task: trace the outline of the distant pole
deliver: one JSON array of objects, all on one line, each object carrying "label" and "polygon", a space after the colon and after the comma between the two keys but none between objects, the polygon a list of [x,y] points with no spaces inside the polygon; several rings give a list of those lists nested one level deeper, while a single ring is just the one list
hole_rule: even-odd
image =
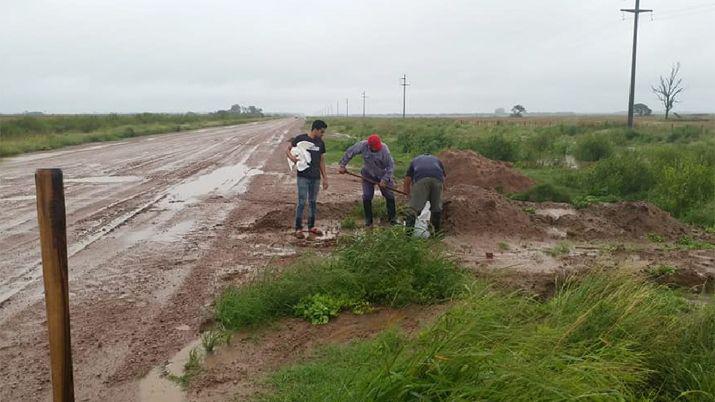
[{"label": "distant pole", "polygon": [[403,74],[400,85],[403,87],[403,105],[402,118],[404,119],[406,116],[406,87],[408,86],[406,74]]},{"label": "distant pole", "polygon": [[631,76],[628,111],[628,127],[632,129],[634,126],[634,103],[635,91],[636,69],[637,49],[638,29],[639,17],[640,13],[652,12],[652,9],[640,9],[640,0],[635,0],[635,9],[621,9],[622,12],[634,13],[634,25],[633,42],[632,55]]},{"label": "distant pole", "polygon": [[337,101],[336,102],[336,111],[335,115],[338,116],[340,115],[339,110],[339,102],[340,104],[339,100]]},{"label": "distant pole", "polygon": [[349,102],[348,98],[345,99],[346,109],[346,117],[349,117]]},{"label": "distant pole", "polygon": [[363,91],[361,96],[362,98],[362,115],[363,119],[365,117],[366,105],[366,99],[367,97],[365,91]]},{"label": "distant pole", "polygon": [[50,353],[51,375],[53,390],[53,401],[58,402],[74,402],[73,376],[70,329],[68,279],[68,268],[65,203],[63,185],[63,175],[61,169],[38,169],[35,176],[38,219],[42,259]]}]

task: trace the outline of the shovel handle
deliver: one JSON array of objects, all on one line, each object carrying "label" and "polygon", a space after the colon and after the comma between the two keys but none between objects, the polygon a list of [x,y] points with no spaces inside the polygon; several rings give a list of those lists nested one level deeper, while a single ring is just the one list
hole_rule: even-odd
[{"label": "shovel handle", "polygon": [[[355,174],[349,171],[346,171],[346,175],[347,174],[354,177],[359,178],[368,182],[378,185],[379,183],[376,181],[368,178],[361,175]],[[400,194],[405,195],[409,195],[407,193],[392,187],[387,186],[388,189]]]}]

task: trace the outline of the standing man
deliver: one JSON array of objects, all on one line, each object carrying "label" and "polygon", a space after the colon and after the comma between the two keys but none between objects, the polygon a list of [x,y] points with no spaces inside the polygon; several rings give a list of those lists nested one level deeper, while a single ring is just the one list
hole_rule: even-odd
[{"label": "standing man", "polygon": [[315,120],[312,124],[310,134],[301,134],[292,139],[286,153],[288,159],[297,164],[300,159],[291,152],[295,146],[307,151],[306,159],[307,167],[302,170],[298,170],[297,177],[298,200],[295,217],[295,236],[300,239],[305,238],[303,231],[303,215],[306,199],[309,205],[308,226],[309,233],[320,237],[323,233],[315,225],[317,210],[317,199],[320,187],[321,175],[323,180],[323,189],[328,189],[328,179],[326,173],[324,157],[326,149],[322,138],[327,127],[326,123],[321,120]]},{"label": "standing man", "polygon": [[374,182],[378,182],[380,190],[386,201],[388,216],[391,225],[396,223],[396,206],[394,193],[388,188],[393,185],[394,165],[394,161],[387,146],[381,142],[380,137],[374,133],[366,140],[360,141],[347,149],[339,164],[339,173],[344,175],[347,171],[346,167],[352,158],[359,154],[363,156],[363,166],[361,172],[363,179],[362,183],[363,197],[363,204],[365,223],[366,227],[371,227],[373,223],[372,204],[372,200],[374,196]]},{"label": "standing man", "polygon": [[409,229],[415,227],[416,216],[420,214],[427,201],[430,201],[431,219],[431,223],[434,229],[435,234],[441,234],[442,200],[442,194],[446,173],[442,163],[437,157],[427,154],[415,157],[411,162],[404,178],[404,191],[409,194],[410,199],[407,220],[407,225]]}]

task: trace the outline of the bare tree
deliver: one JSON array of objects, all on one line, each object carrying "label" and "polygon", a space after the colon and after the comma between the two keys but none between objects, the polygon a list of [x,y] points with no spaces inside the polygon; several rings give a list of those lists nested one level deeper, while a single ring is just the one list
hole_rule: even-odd
[{"label": "bare tree", "polygon": [[665,108],[665,118],[668,119],[670,112],[674,107],[675,104],[679,102],[678,97],[684,90],[682,86],[682,78],[679,77],[680,68],[680,64],[678,61],[671,69],[670,75],[666,77],[662,76],[660,78],[660,83],[656,86],[652,86],[651,88],[654,93],[663,104]]}]

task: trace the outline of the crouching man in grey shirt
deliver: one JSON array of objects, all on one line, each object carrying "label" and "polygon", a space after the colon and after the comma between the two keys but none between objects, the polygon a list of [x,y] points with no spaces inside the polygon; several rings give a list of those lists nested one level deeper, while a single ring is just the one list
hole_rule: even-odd
[{"label": "crouching man in grey shirt", "polygon": [[446,173],[442,162],[436,157],[428,154],[424,154],[416,157],[412,160],[406,173],[404,180],[404,191],[409,194],[410,199],[407,220],[407,224],[408,228],[413,228],[417,217],[425,206],[427,201],[430,201],[431,219],[431,223],[437,236],[441,234],[442,203],[442,195]]}]

